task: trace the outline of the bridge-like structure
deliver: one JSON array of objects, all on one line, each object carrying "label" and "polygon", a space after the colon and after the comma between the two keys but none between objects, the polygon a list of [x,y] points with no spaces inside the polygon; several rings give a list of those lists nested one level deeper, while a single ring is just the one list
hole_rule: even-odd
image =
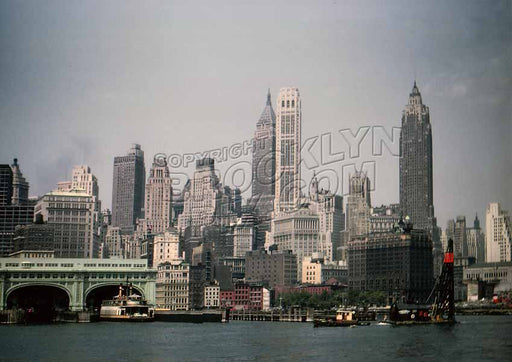
[{"label": "bridge-like structure", "polygon": [[69,308],[73,311],[81,311],[86,309],[86,300],[90,293],[100,287],[117,286],[122,283],[131,283],[134,290],[141,294],[150,304],[155,304],[155,290],[157,270],[148,267],[146,259],[95,259],[41,258],[14,258],[0,258],[0,310],[6,310],[8,297],[15,291],[21,288],[35,286],[53,287],[63,290],[69,298]]}]

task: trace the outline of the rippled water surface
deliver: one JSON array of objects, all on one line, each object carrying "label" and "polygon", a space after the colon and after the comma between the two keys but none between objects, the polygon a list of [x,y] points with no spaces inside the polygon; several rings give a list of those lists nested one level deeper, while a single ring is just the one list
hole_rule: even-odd
[{"label": "rippled water surface", "polygon": [[144,324],[112,323],[106,322],[97,323],[26,326],[10,325],[0,326],[0,360],[11,361],[93,361],[97,360],[122,361],[192,361],[215,360],[229,361],[280,360],[305,361],[394,361],[398,360],[415,361],[512,361],[512,316],[461,316],[456,326],[439,326],[433,325],[406,327],[372,326],[351,328],[315,328],[309,323],[235,322],[227,324],[189,324],[157,322]]}]

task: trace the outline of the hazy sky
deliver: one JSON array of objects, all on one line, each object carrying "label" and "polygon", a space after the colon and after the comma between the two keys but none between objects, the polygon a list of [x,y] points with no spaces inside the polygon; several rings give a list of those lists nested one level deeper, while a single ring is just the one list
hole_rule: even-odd
[{"label": "hazy sky", "polygon": [[[111,199],[113,156],[124,154],[132,142],[140,143],[145,152],[147,170],[154,153],[178,154],[200,152],[251,139],[270,87],[274,103],[280,87],[295,86],[301,90],[303,117],[302,139],[332,133],[332,150],[344,150],[338,130],[347,129],[356,134],[360,126],[397,128],[415,78],[426,105],[430,106],[434,153],[434,202],[439,224],[444,227],[447,219],[463,214],[472,222],[475,212],[483,217],[489,201],[501,201],[505,209],[512,210],[512,145],[512,14],[510,1],[393,1],[389,2],[331,1],[162,1],[0,1],[0,163],[10,163],[15,156],[31,186],[30,195],[41,195],[54,188],[58,181],[69,179],[72,165],[88,164],[99,179],[102,204],[110,208]],[[385,151],[381,157],[371,155],[371,138],[365,139],[361,156],[316,168],[340,170],[343,164],[373,160],[376,166],[373,205],[398,202],[398,158]],[[228,162],[219,168],[225,173]]]}]

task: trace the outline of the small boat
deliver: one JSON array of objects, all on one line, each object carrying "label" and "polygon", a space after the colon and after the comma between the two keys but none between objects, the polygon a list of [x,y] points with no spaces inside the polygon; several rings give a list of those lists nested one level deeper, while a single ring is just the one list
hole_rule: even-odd
[{"label": "small boat", "polygon": [[131,293],[131,283],[129,286],[130,293],[124,296],[122,283],[119,287],[119,295],[114,296],[112,300],[104,300],[101,305],[100,312],[100,320],[111,321],[154,321],[154,307],[151,305],[139,295]]},{"label": "small boat", "polygon": [[387,315],[384,315],[384,318],[380,321],[377,323],[377,325],[382,326],[390,326],[394,324],[389,320],[388,321]]},{"label": "small boat", "polygon": [[335,318],[314,319],[313,324],[314,322],[314,327],[349,327],[357,325],[361,323],[355,318],[356,311],[339,309],[338,308]]},{"label": "small boat", "polygon": [[389,321],[379,321],[381,322],[377,323],[377,325],[382,326],[389,326],[393,325],[393,323]]}]

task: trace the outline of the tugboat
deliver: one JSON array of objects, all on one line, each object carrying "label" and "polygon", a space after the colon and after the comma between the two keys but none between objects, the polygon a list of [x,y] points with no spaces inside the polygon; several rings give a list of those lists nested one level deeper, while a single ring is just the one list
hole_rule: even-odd
[{"label": "tugboat", "polygon": [[154,321],[154,307],[145,300],[140,296],[132,293],[132,286],[130,282],[128,289],[129,292],[125,295],[122,294],[124,289],[121,283],[119,287],[119,295],[114,296],[112,300],[103,300],[100,310],[100,320],[111,321]]},{"label": "tugboat", "polygon": [[314,322],[314,327],[350,327],[360,325],[367,325],[368,322],[360,323],[356,318],[356,312],[352,310],[348,310],[338,309],[335,318],[314,319],[313,324]]},{"label": "tugboat", "polygon": [[453,265],[454,261],[453,246],[453,240],[449,239],[446,253],[445,253],[442,272],[437,281],[429,298],[434,296],[434,300],[432,305],[416,305],[418,304],[403,305],[393,304],[390,310],[388,323],[395,325],[435,324],[452,324],[456,323],[455,319],[454,294],[454,286]]}]

